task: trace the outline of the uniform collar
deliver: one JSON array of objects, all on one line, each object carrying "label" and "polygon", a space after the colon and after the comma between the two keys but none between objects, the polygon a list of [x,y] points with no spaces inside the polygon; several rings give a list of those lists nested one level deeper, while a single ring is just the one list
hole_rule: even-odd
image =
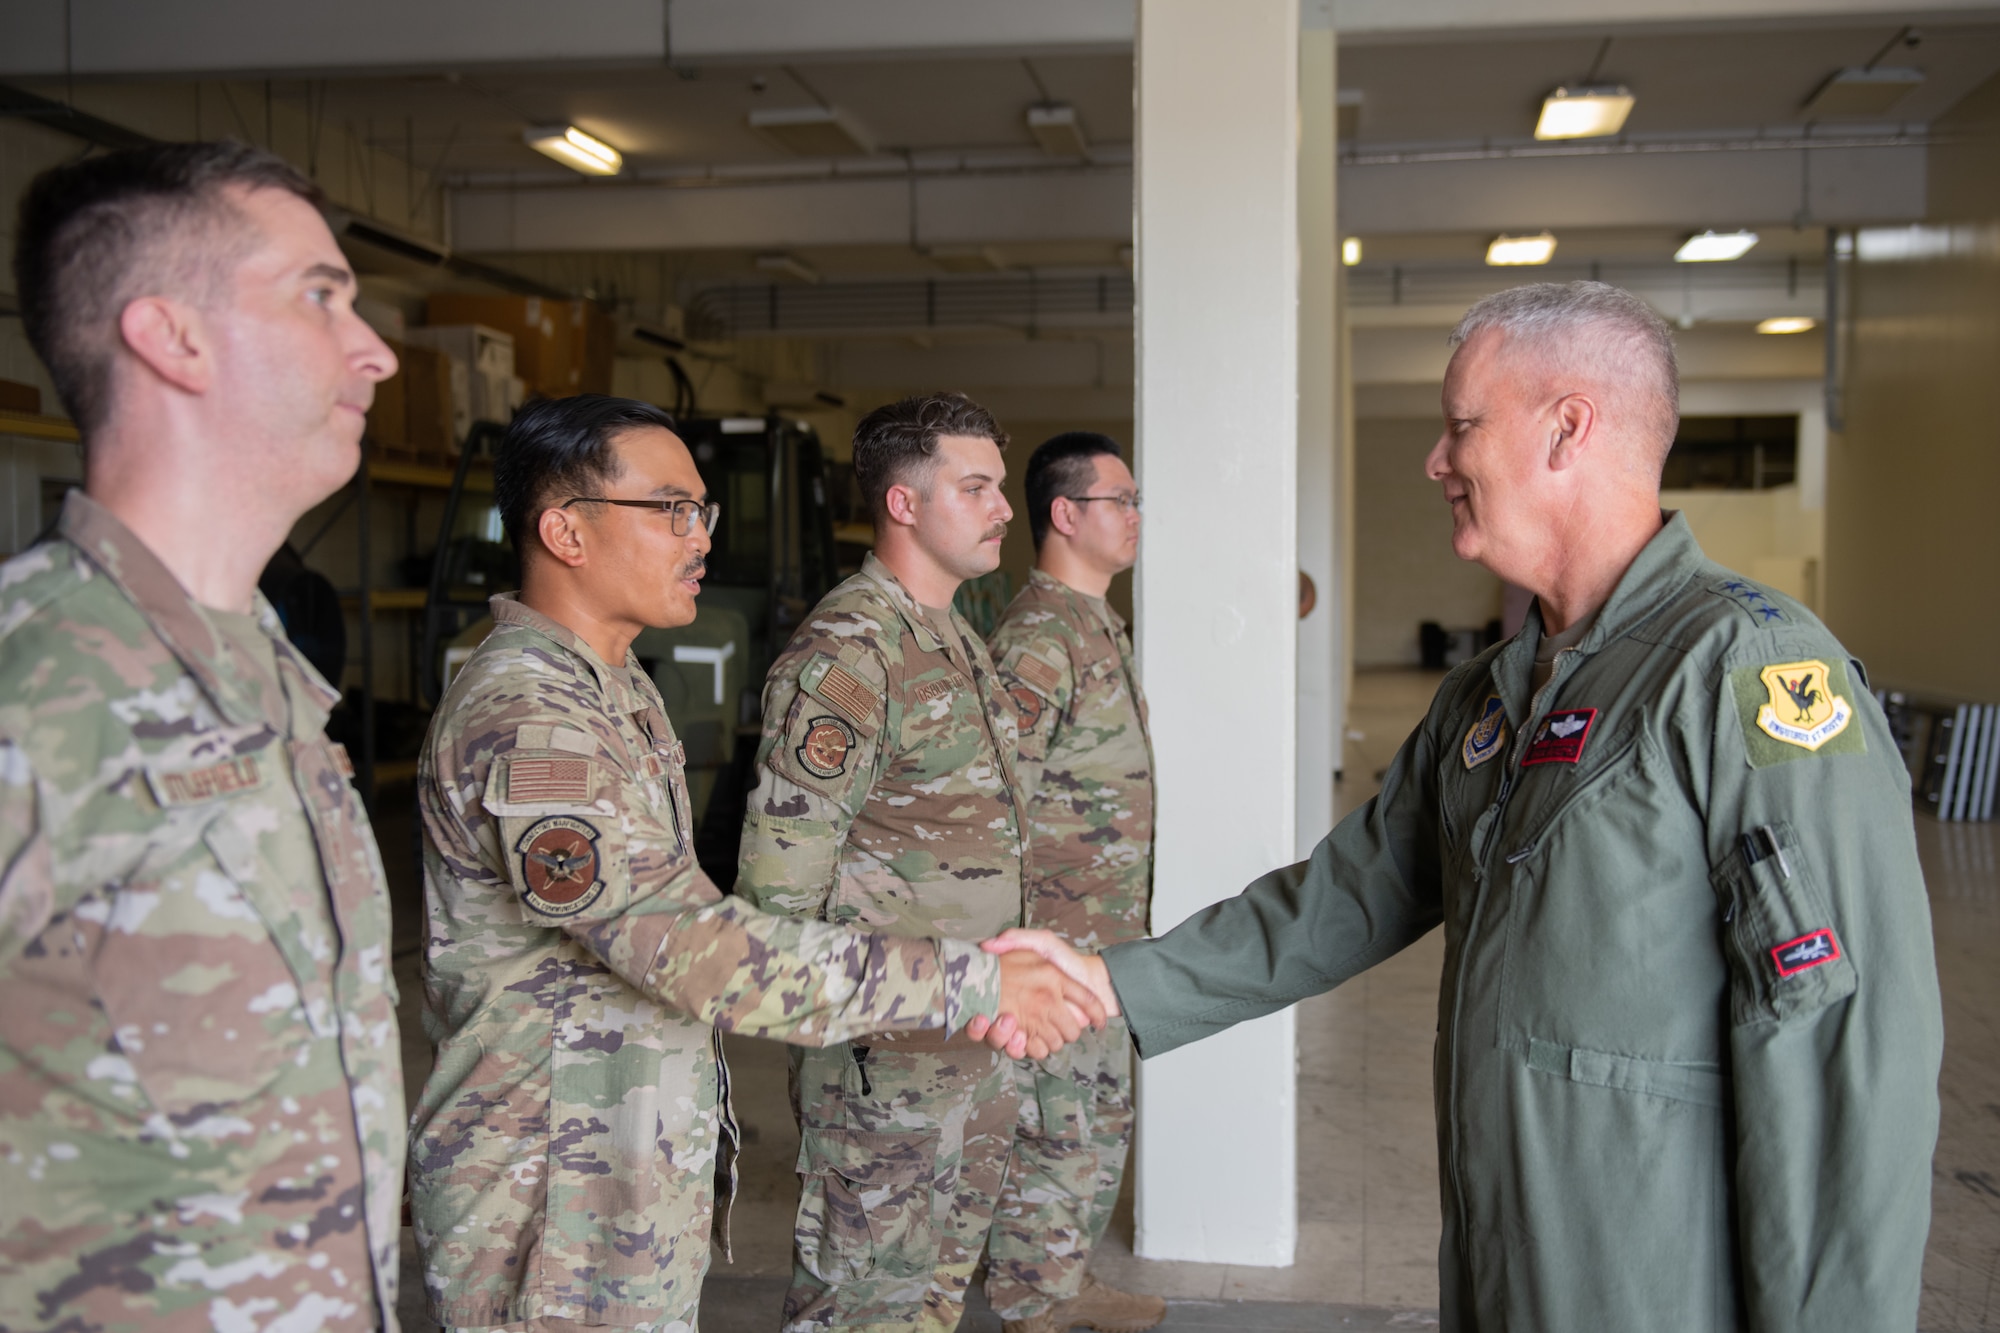
[{"label": "uniform collar", "polygon": [[948,646],[929,620],[926,608],[914,598],[896,575],[871,551],[865,556],[861,573],[875,583],[897,609],[923,650],[929,652],[948,651]]},{"label": "uniform collar", "polygon": [[272,639],[280,674],[277,679],[234,647],[203,608],[143,541],[110,511],[77,489],[67,495],[56,532],[80,551],[144,616],[149,626],[190,673],[221,715],[237,726],[261,722],[294,735],[320,730],[339,696],[291,645],[275,612],[261,592],[254,593],[252,610],[263,632]]},{"label": "uniform collar", "polygon": [[1087,595],[1036,567],[1030,571],[1029,586],[1056,593],[1102,619],[1115,634],[1123,633],[1127,627],[1125,620],[1110,604],[1107,598]]},{"label": "uniform collar", "polygon": [[624,714],[641,711],[651,704],[633,684],[632,674],[638,671],[637,661],[629,649],[623,670],[608,665],[583,638],[567,627],[528,607],[513,592],[492,595],[489,604],[496,626],[517,626],[541,636],[583,662],[593,674],[614,712]]},{"label": "uniform collar", "polygon": [[[1702,568],[1706,558],[1680,511],[1663,511],[1666,521],[1628,567],[1582,639],[1572,651],[1588,656],[1630,633],[1666,606]],[[1522,629],[1493,660],[1493,674],[1497,683],[1530,680],[1536,650],[1543,632],[1538,598],[1530,607]]]}]

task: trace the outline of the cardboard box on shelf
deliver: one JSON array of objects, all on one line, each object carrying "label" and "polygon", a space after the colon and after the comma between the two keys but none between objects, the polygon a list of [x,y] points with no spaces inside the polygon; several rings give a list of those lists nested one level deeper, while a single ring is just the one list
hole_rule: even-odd
[{"label": "cardboard box on shelf", "polygon": [[434,348],[406,344],[402,372],[405,379],[406,425],[405,448],[420,461],[443,461],[451,452],[460,436],[456,435],[453,408],[452,358]]},{"label": "cardboard box on shelf", "polygon": [[430,296],[426,315],[431,326],[480,325],[512,336],[515,360],[511,373],[525,381],[529,395],[564,397],[583,392],[609,393],[616,330],[610,316],[593,302],[551,300],[533,297],[444,294]]},{"label": "cardboard box on shelf", "polygon": [[375,385],[373,401],[367,414],[366,437],[378,449],[399,450],[405,448],[407,435],[405,393],[407,378],[405,368],[406,347],[398,341],[387,340],[399,363],[397,374]]},{"label": "cardboard box on shelf", "polygon": [[8,380],[0,379],[0,410],[32,414],[39,414],[41,410],[41,392],[37,386]]}]

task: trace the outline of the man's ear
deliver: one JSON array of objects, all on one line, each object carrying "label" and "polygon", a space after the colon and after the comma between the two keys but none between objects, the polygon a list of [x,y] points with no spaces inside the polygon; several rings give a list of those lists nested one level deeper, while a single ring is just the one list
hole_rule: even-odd
[{"label": "man's ear", "polygon": [[902,526],[914,526],[917,520],[917,509],[920,497],[915,487],[900,482],[888,487],[884,499],[884,507],[890,521]]},{"label": "man's ear", "polygon": [[1574,466],[1595,443],[1594,437],[1597,413],[1595,403],[1588,397],[1578,392],[1565,396],[1556,403],[1552,416],[1553,437],[1551,441],[1549,464],[1551,470],[1562,471]]},{"label": "man's ear", "polygon": [[1050,527],[1067,538],[1075,538],[1079,524],[1079,506],[1065,496],[1056,496],[1051,500],[1050,515]]},{"label": "man's ear", "polygon": [[572,568],[581,568],[587,561],[587,545],[585,529],[572,510],[553,507],[543,510],[537,522],[536,531],[545,551],[562,564]]},{"label": "man's ear", "polygon": [[148,296],[129,301],[120,313],[119,327],[124,346],[158,378],[190,395],[204,393],[212,382],[214,365],[207,332],[197,309],[186,303],[162,296]]}]

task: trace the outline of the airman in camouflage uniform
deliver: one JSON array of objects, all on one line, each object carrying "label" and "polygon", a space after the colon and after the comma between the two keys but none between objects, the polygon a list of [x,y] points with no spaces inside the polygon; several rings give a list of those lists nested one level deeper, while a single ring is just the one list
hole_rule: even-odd
[{"label": "airman in camouflage uniform", "polygon": [[[683,750],[626,636],[615,667],[584,636],[511,596],[493,598],[495,627],[454,682],[436,715],[419,772],[429,922],[426,1026],[439,1051],[414,1119],[412,1200],[433,1314],[451,1326],[691,1328],[719,1213],[723,1244],[737,1138],[716,1028],[817,1044],[884,1029],[958,1031],[1002,1006],[1002,968],[971,943],[890,937],[761,911],[740,899],[724,899],[696,865]],[[664,595],[634,594],[640,621],[686,623],[713,521],[686,450],[646,405],[586,396],[527,408],[499,451],[502,473],[542,435],[594,434],[616,451],[603,490],[654,492],[670,509],[645,504],[587,529],[606,559],[655,563]],[[634,611],[617,590],[565,579],[545,550],[532,552],[527,585],[592,627]],[[677,567],[688,589],[674,601]]]},{"label": "airman in camouflage uniform", "polygon": [[[1101,592],[1137,556],[1137,490],[1112,440],[1080,431],[1055,437],[1038,449],[1027,470],[1027,496],[1041,564],[1007,609],[990,643],[1001,681],[1020,711],[1020,767],[1030,851],[1025,921],[1090,952],[1148,934],[1155,782],[1146,706],[1126,625]],[[1132,1053],[1123,1020],[1114,1019],[1103,1033],[1090,1033],[1047,1060],[1015,1062],[1022,1109],[1011,1162],[989,1241],[987,1296],[1012,1333],[1056,1333],[1074,1323],[1119,1330],[1149,1327],[1165,1314],[1162,1301],[1091,1284],[1084,1298],[1087,1264],[1119,1196],[1133,1128]],[[1053,569],[1096,591],[1074,587]]]},{"label": "airman in camouflage uniform", "polygon": [[[1023,847],[1014,761],[1018,738],[1013,704],[1001,689],[985,646],[960,615],[920,601],[889,564],[871,553],[861,572],[834,589],[808,617],[771,670],[764,693],[763,738],[743,838],[737,893],[773,910],[911,936],[936,933],[983,939],[1020,922]],[[792,1330],[862,1327],[952,1329],[985,1240],[1005,1169],[1017,1106],[1010,1061],[981,1047],[887,1034],[793,1056],[792,1095],[802,1134],[794,1271],[784,1322]],[[1003,435],[985,414],[962,399],[941,397],[882,410],[914,419],[960,423],[943,435],[976,436],[996,474]],[[967,545],[978,546],[993,514],[1002,530],[1011,512],[998,495],[999,475],[966,482],[941,473],[908,485],[939,507],[954,486],[987,484]],[[857,471],[868,489],[868,443],[877,413],[857,428]],[[906,540],[889,520],[878,518],[878,540]],[[932,598],[946,604],[956,579],[944,577]],[[990,552],[958,557],[997,562],[997,533]]]},{"label": "airman in camouflage uniform", "polygon": [[[0,567],[0,1199],[0,1325],[17,1330],[393,1330],[404,1137],[388,901],[377,851],[343,753],[322,731],[336,694],[289,642],[255,581],[287,524],[351,474],[371,383],[393,372],[394,356],[351,312],[352,280],[302,178],[269,154],[223,143],[130,150],[70,164],[39,177],[24,204],[17,265],[29,334],[83,432],[88,493],[71,492],[53,536]],[[204,377],[174,381],[156,335],[175,320],[181,343],[201,348]],[[244,347],[278,356],[298,380],[246,388]],[[188,272],[206,260],[220,272],[197,320]],[[220,497],[227,512],[189,507],[188,495]],[[252,499],[230,496],[248,475]]]}]

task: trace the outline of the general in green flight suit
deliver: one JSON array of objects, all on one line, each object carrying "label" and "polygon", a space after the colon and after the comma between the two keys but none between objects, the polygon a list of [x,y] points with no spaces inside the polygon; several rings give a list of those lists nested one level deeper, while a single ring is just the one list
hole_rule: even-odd
[{"label": "general in green flight suit", "polygon": [[1118,944],[1088,969],[1114,988],[1141,1054],[1150,1057],[1336,986],[1443,924],[1446,950],[1434,1068],[1444,1226],[1440,1250],[1442,1325],[1455,1330],[1882,1330],[1914,1327],[1928,1217],[1942,1031],[1927,901],[1915,850],[1906,772],[1861,667],[1803,605],[1707,561],[1681,517],[1659,513],[1657,479],[1678,418],[1671,332],[1635,297],[1597,283],[1521,287],[1483,300],[1461,322],[1443,396],[1447,427],[1426,464],[1454,511],[1454,549],[1538,595],[1521,633],[1451,673],[1369,804],[1335,827],[1306,862],[1271,873],[1157,940]]}]

